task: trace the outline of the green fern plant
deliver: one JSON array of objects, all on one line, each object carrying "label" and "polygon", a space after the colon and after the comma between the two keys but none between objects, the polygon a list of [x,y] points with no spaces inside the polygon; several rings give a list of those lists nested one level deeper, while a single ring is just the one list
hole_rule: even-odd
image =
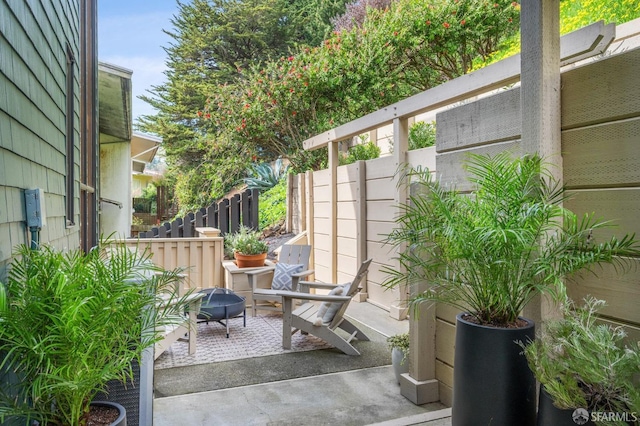
[{"label": "green fern plant", "polygon": [[428,301],[442,302],[468,312],[479,324],[503,326],[514,323],[528,302],[538,294],[545,293],[561,297],[565,294],[563,280],[566,275],[604,263],[611,263],[624,269],[633,265],[628,256],[640,256],[640,247],[634,235],[625,235],[621,240],[615,237],[599,243],[594,242],[591,231],[612,225],[589,214],[579,217],[561,206],[567,195],[538,156],[526,156],[513,159],[505,152],[492,157],[472,155],[466,165],[474,189],[471,194],[463,194],[444,186],[426,170],[416,169],[407,171],[407,179],[414,180],[417,190],[408,204],[401,205],[401,212],[396,220],[397,227],[387,236],[387,243],[403,248],[396,258],[402,268],[383,268],[388,277],[384,283],[386,287],[429,283],[431,287],[412,298],[412,304]]},{"label": "green fern plant", "polygon": [[[21,245],[16,251],[6,284],[0,284],[0,352],[5,356],[0,361],[0,371],[10,371],[20,378],[20,383],[4,384],[0,392],[0,424],[13,419],[36,420],[42,424],[75,426],[85,424],[90,402],[112,380],[126,382],[133,379],[132,360],[140,362],[143,350],[154,345],[160,338],[158,327],[183,323],[187,296],[178,296],[176,283],[180,280],[181,270],[164,271],[152,265],[148,252],[141,253],[122,244],[104,240],[97,248],[86,254],[78,250],[60,252],[46,245],[35,251]],[[162,294],[166,296],[171,303],[163,303]]]}]

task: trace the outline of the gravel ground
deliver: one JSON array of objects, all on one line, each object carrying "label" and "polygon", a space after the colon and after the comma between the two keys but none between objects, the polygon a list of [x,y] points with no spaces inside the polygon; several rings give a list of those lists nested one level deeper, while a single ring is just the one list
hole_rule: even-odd
[{"label": "gravel ground", "polygon": [[263,239],[268,243],[269,247],[267,258],[272,260],[276,258],[274,251],[296,235],[287,231],[277,226],[269,229],[263,232]]}]

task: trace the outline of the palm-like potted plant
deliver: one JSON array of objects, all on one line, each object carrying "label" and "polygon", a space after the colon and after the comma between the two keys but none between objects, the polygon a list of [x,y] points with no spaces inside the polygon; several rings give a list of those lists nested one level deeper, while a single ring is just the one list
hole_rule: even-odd
[{"label": "palm-like potted plant", "polygon": [[[541,387],[538,421],[538,426],[552,426],[575,425],[573,417],[579,415],[578,409],[585,413],[602,413],[599,418],[596,414],[593,424],[622,425],[627,426],[627,422],[640,421],[640,388],[637,381],[640,377],[640,342],[624,344],[626,335],[623,329],[596,322],[598,310],[606,303],[602,300],[587,297],[583,306],[577,308],[570,300],[565,304],[563,318],[546,322],[534,343],[525,347],[525,356]],[[609,413],[615,414],[615,418],[611,419]]]},{"label": "palm-like potted plant", "polygon": [[392,352],[392,364],[397,382],[400,383],[400,375],[408,372],[408,365],[407,358],[409,354],[410,346],[410,337],[409,333],[400,333],[387,338],[387,342]]},{"label": "palm-like potted plant", "polygon": [[248,267],[259,267],[264,265],[268,250],[268,244],[264,241],[260,239],[260,233],[242,225],[237,233],[225,237],[225,243],[227,250],[231,252],[236,260],[236,263],[239,268]]},{"label": "palm-like potted plant", "polygon": [[614,263],[623,267],[630,264],[621,256],[638,255],[640,250],[633,235],[598,243],[593,241],[592,230],[612,225],[589,215],[578,217],[561,206],[566,194],[538,155],[512,159],[508,152],[492,156],[471,155],[466,165],[474,189],[468,195],[443,186],[427,170],[413,169],[406,174],[415,183],[414,192],[396,220],[398,227],[388,235],[387,242],[405,248],[396,256],[402,268],[386,268],[386,286],[409,285],[428,283],[428,288],[411,298],[411,303],[441,302],[458,308],[463,312],[457,316],[452,424],[512,424],[529,425],[535,421],[535,381],[516,341],[532,341],[535,333],[533,321],[520,317],[522,310],[533,298],[542,293],[558,296],[564,294],[563,278],[568,274],[602,263]]},{"label": "palm-like potted plant", "polygon": [[152,264],[148,253],[142,253],[112,241],[104,241],[87,255],[78,250],[62,252],[46,246],[31,251],[27,246],[18,247],[5,285],[0,283],[0,352],[6,355],[0,362],[0,371],[8,371],[21,379],[0,391],[0,423],[12,419],[33,420],[50,425],[85,425],[90,414],[90,404],[99,391],[104,391],[107,384],[114,379],[123,382],[133,380],[132,362],[141,360],[142,352],[160,339],[158,327],[182,323],[187,295],[179,297],[177,285],[181,270],[163,271]]}]

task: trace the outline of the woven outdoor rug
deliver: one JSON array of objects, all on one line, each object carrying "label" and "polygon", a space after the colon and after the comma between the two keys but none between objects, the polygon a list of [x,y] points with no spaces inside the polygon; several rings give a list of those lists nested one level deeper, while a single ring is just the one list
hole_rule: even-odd
[{"label": "woven outdoor rug", "polygon": [[226,361],[264,356],[331,348],[332,346],[314,336],[297,333],[292,336],[292,345],[290,350],[282,349],[282,319],[280,315],[265,315],[252,317],[247,313],[245,328],[242,317],[232,318],[229,323],[230,333],[229,338],[226,337],[226,327],[214,321],[198,324],[197,345],[196,354],[188,355],[188,343],[184,341],[174,342],[171,347],[158,357],[154,364],[156,370]]}]

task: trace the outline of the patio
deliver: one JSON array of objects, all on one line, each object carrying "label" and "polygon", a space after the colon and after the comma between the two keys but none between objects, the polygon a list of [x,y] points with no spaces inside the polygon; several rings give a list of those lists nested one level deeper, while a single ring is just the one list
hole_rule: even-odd
[{"label": "patio", "polygon": [[[243,337],[241,318],[233,327],[230,338],[226,339],[223,327],[218,324],[203,325],[212,329],[208,336],[202,338],[206,345],[198,343],[199,361],[218,359],[215,364],[210,363],[170,368],[166,367],[171,357],[176,364],[185,343],[178,342],[156,361],[155,379],[154,424],[159,426],[179,424],[204,425],[325,424],[365,425],[369,424],[446,426],[450,424],[450,410],[438,403],[415,405],[400,395],[390,364],[390,354],[386,344],[386,336],[409,330],[408,321],[397,321],[390,318],[379,308],[367,303],[352,303],[347,312],[348,316],[364,324],[371,341],[356,343],[362,351],[361,357],[350,357],[328,347],[311,336],[302,337],[291,351],[274,351],[269,343],[256,345],[248,350],[241,342],[250,336]],[[247,330],[254,326],[257,330],[268,331],[278,319],[258,317],[247,323]],[[279,331],[266,339],[281,344],[281,335]]]}]

